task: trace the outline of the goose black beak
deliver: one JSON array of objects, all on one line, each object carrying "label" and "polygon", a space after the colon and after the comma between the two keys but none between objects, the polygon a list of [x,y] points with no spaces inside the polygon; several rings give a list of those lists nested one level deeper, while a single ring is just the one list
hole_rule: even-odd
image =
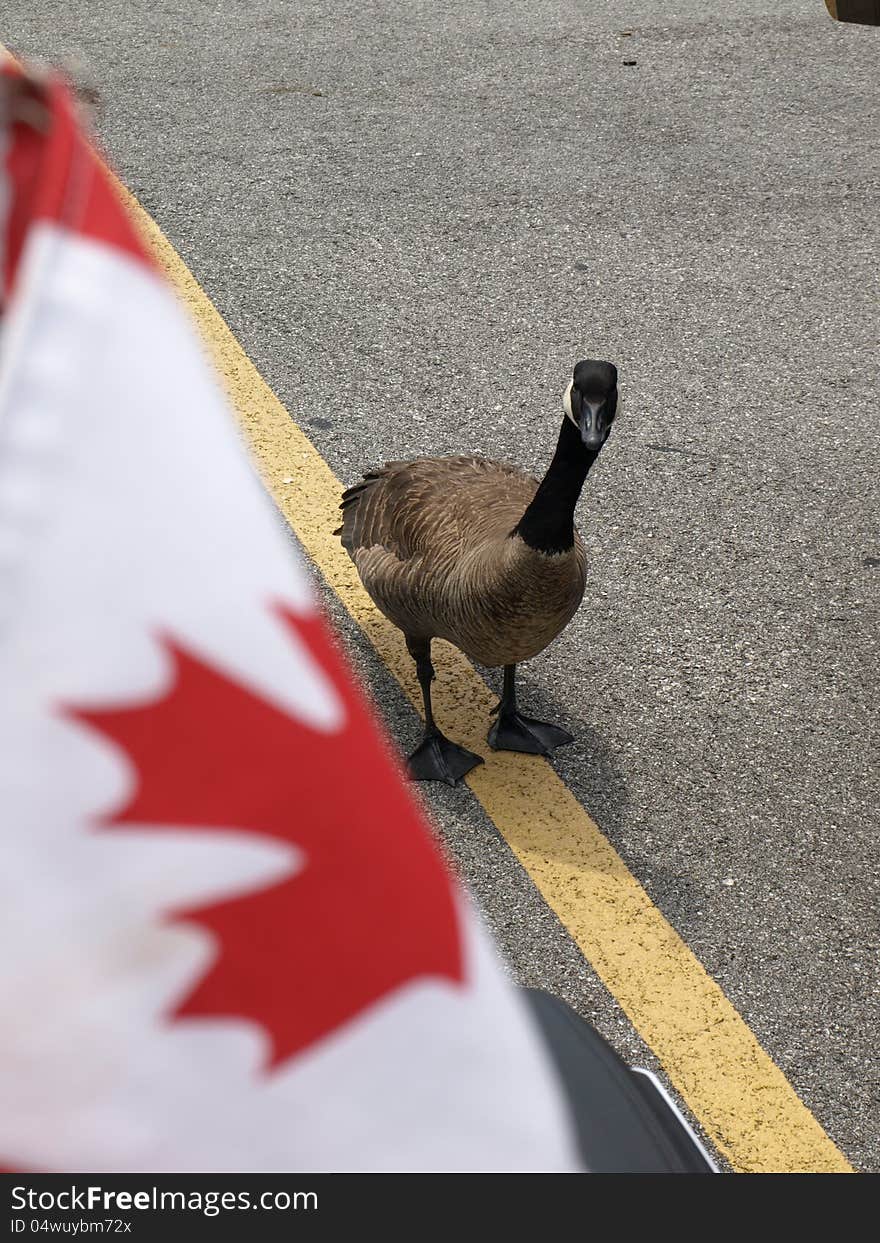
[{"label": "goose black beak", "polygon": [[584,445],[589,450],[598,451],[602,446],[607,438],[610,427],[610,423],[606,417],[604,402],[600,403],[595,403],[584,400],[581,405],[580,415],[578,419],[578,425]]}]

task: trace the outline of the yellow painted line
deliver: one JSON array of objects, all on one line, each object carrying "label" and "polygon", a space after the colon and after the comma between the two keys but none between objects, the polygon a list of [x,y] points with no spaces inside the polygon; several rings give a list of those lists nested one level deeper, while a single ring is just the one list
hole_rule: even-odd
[{"label": "yellow painted line", "polygon": [[[651,900],[602,832],[544,759],[489,751],[485,742],[488,712],[495,700],[466,658],[448,644],[439,644],[436,716],[445,733],[486,757],[486,764],[468,775],[470,787],[540,891],[647,1044],[708,1135],[736,1170],[752,1172],[851,1172],[852,1167],[809,1112],[721,990]],[[159,228],[128,192],[119,188],[154,257],[187,305],[225,385],[261,478],[300,541],[416,707],[422,705],[412,663],[399,632],[375,609],[336,536],[341,483],[253,366],[218,312]]]}]

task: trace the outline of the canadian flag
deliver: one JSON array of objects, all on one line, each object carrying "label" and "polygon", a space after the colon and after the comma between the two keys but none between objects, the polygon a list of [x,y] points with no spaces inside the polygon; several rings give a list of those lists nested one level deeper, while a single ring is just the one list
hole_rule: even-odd
[{"label": "canadian flag", "polygon": [[10,67],[0,72],[0,236],[3,282],[0,400],[0,1166],[29,1171],[139,1171],[574,1170],[579,1165],[567,1112],[546,1055],[469,902],[449,873],[388,749],[329,636],[303,572],[241,447],[225,402],[174,294],[150,263],[60,84],[38,82]]}]

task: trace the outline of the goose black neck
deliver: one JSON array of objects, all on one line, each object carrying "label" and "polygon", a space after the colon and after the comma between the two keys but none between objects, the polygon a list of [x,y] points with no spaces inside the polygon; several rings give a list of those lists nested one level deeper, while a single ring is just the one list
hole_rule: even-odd
[{"label": "goose black neck", "polygon": [[514,531],[533,549],[546,554],[561,553],[572,549],[574,541],[574,511],[588,472],[598,456],[598,450],[589,450],[584,446],[579,429],[566,417],[563,422],[554,456],[534,497]]}]

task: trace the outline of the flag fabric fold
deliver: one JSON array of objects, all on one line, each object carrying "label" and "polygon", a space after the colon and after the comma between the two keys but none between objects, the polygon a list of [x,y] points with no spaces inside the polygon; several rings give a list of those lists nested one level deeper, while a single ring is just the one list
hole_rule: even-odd
[{"label": "flag fabric fold", "polygon": [[578,1165],[566,1109],[544,1050],[468,899],[449,870],[360,691],[331,638],[293,546],[247,460],[219,387],[181,307],[147,255],[80,125],[65,87],[5,68],[0,75],[0,761],[0,1166],[31,1171],[134,1171],[575,1170]]}]

